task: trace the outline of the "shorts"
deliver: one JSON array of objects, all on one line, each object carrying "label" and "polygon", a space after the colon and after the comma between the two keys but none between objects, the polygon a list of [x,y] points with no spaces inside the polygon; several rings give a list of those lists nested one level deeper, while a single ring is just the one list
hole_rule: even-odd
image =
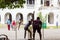
[{"label": "shorts", "polygon": [[36,29],[38,33],[41,33],[41,31],[40,27],[33,27],[33,33],[37,32],[36,31]]},{"label": "shorts", "polygon": [[28,30],[28,27],[24,27],[24,30]]}]

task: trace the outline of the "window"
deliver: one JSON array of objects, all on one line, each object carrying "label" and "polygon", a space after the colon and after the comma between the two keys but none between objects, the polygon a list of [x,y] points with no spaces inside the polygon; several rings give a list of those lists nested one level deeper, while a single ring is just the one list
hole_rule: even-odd
[{"label": "window", "polygon": [[58,4],[60,5],[60,0],[58,0]]},{"label": "window", "polygon": [[35,4],[35,0],[27,0],[27,4]]},{"label": "window", "polygon": [[43,4],[43,0],[41,0],[41,4]]},{"label": "window", "polygon": [[5,24],[9,18],[10,19],[12,23],[12,17],[11,13],[6,13],[5,16]]},{"label": "window", "polygon": [[27,17],[27,19],[28,21],[32,19],[33,17],[32,18],[32,13],[29,13]]},{"label": "window", "polygon": [[50,6],[50,1],[48,0],[44,0],[44,6]]},{"label": "window", "polygon": [[17,13],[16,16],[16,21],[18,22],[20,18],[23,22],[23,15],[21,13]]},{"label": "window", "polygon": [[50,24],[50,15],[48,15],[48,21]]},{"label": "window", "polygon": [[53,24],[54,22],[54,14],[53,13],[49,13],[48,18],[48,22],[49,24]]}]

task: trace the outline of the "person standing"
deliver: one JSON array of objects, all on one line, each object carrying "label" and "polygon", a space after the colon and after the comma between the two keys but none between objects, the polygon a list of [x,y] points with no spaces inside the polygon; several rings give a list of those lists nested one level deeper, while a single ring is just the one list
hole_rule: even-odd
[{"label": "person standing", "polygon": [[12,26],[15,31],[16,29],[16,23],[14,19],[12,22]]},{"label": "person standing", "polygon": [[42,22],[41,22],[39,17],[38,16],[36,20],[33,20],[33,25],[32,23],[33,29],[33,40],[35,40],[35,35],[37,29],[38,34],[39,32],[40,40],[41,40],[41,32]]},{"label": "person standing", "polygon": [[26,37],[26,32],[27,30],[30,34],[30,38],[32,38],[32,34],[30,30],[28,28],[30,27],[31,23],[31,21],[27,21],[29,22],[25,25],[24,30],[25,30],[24,37],[25,39]]},{"label": "person standing", "polygon": [[11,22],[9,18],[7,21],[8,30],[10,30],[10,26]]},{"label": "person standing", "polygon": [[22,22],[22,19],[19,19],[19,22],[18,31]]}]

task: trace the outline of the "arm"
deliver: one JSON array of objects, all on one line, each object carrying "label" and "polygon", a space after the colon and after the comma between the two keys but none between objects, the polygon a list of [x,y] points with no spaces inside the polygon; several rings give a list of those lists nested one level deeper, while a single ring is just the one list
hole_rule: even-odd
[{"label": "arm", "polygon": [[39,22],[41,29],[42,27],[42,22],[40,20],[40,24]]}]

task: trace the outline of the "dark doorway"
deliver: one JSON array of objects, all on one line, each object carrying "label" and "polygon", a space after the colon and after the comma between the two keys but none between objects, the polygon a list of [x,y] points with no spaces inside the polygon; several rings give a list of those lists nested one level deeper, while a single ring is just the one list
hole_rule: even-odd
[{"label": "dark doorway", "polygon": [[11,21],[12,23],[12,17],[10,13],[9,18]]},{"label": "dark doorway", "polygon": [[16,21],[18,22],[20,18],[23,22],[23,15],[21,13],[17,13],[16,16]]},{"label": "dark doorway", "polygon": [[35,18],[33,16],[35,15],[31,13],[29,13],[27,17],[27,19],[28,21]]},{"label": "dark doorway", "polygon": [[12,23],[12,15],[10,13],[6,13],[5,16],[5,24],[7,20],[10,19]]},{"label": "dark doorway", "polygon": [[46,1],[46,6],[49,6],[50,2],[48,1]]}]

